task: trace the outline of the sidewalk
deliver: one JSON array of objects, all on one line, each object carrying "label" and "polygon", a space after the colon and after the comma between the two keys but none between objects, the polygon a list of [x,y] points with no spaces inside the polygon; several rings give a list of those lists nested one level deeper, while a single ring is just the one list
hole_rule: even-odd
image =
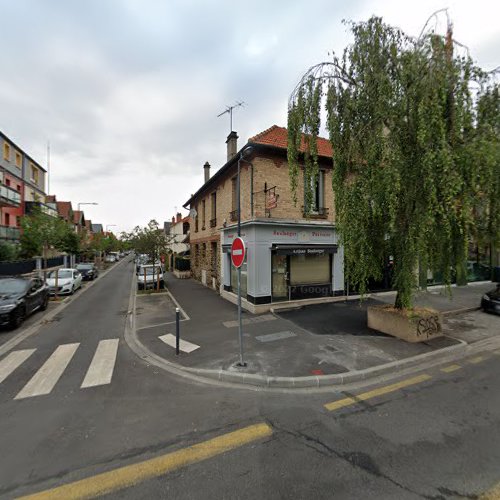
[{"label": "sidewalk", "polygon": [[[306,379],[319,378],[313,385],[320,385],[320,380],[344,380],[369,371],[406,362],[419,355],[433,356],[463,348],[469,343],[500,335],[500,318],[479,312],[463,313],[459,316],[447,316],[445,320],[445,337],[414,345],[374,331],[366,327],[366,309],[368,305],[394,302],[394,294],[382,293],[361,302],[357,300],[307,306],[299,309],[259,315],[243,312],[244,354],[247,368],[236,367],[239,355],[237,308],[210,289],[191,279],[179,280],[169,273],[167,281],[169,293],[136,296],[136,335],[140,343],[150,351],[166,361],[198,374],[226,380],[260,384],[266,378],[292,378],[308,386]],[[452,289],[453,296],[449,298],[443,289],[435,288],[425,293],[418,293],[416,304],[433,307],[443,312],[477,308],[483,293],[493,287],[490,282]],[[158,337],[175,333],[175,301],[189,318],[180,322],[181,339],[200,347],[189,353],[183,352],[177,357],[173,348]]]}]

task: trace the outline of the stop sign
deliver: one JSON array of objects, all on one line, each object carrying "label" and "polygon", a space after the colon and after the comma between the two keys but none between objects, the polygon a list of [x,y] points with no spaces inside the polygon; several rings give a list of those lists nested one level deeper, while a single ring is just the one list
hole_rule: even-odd
[{"label": "stop sign", "polygon": [[246,249],[244,241],[240,237],[236,237],[233,242],[231,246],[231,258],[233,265],[237,268],[241,267],[244,261],[246,253]]}]

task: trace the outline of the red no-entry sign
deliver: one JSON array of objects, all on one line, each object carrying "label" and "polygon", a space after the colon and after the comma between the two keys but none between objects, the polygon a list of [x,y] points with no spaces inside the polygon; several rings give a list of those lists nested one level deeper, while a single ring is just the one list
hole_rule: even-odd
[{"label": "red no-entry sign", "polygon": [[236,237],[233,241],[231,248],[231,256],[232,264],[237,268],[241,267],[244,261],[246,253],[246,249],[244,241],[240,237]]}]

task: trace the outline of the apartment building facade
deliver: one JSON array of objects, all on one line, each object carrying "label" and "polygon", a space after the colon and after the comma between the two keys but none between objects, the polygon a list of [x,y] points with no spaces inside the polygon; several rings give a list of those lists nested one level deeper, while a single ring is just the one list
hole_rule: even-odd
[{"label": "apartment building facade", "polygon": [[4,134],[0,131],[0,241],[18,241],[20,234],[20,218],[31,211],[34,204],[40,204],[42,209],[55,215],[55,211],[45,204],[45,182],[46,170]]},{"label": "apartment building facade", "polygon": [[238,152],[236,132],[231,132],[227,140],[227,162],[210,178],[210,164],[204,164],[205,183],[183,206],[191,208],[191,267],[195,278],[219,291],[226,299],[235,300],[237,270],[231,265],[230,254],[231,244],[237,234],[237,169],[240,162],[241,236],[247,245],[247,258],[242,267],[242,293],[246,307],[283,301],[340,295],[344,294],[343,253],[337,242],[332,190],[327,187],[331,185],[332,165],[332,152],[330,144],[325,138],[318,141],[320,172],[312,187],[312,200],[306,201],[303,181],[298,182],[297,203],[293,203],[287,159],[287,129],[274,126],[248,140],[244,147]]}]

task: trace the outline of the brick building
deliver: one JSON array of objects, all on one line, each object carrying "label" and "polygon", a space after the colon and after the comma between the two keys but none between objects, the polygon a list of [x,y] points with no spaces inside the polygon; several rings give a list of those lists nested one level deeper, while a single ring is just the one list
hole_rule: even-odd
[{"label": "brick building", "polygon": [[320,173],[314,184],[312,200],[307,208],[304,193],[304,181],[299,180],[297,192],[298,203],[294,204],[291,191],[287,158],[287,129],[274,126],[250,139],[238,152],[236,132],[231,132],[227,140],[227,161],[211,178],[209,162],[204,165],[205,183],[183,206],[191,208],[192,221],[190,238],[192,271],[195,278],[219,291],[226,299],[235,300],[236,271],[230,262],[230,245],[237,233],[237,168],[240,161],[241,235],[247,246],[247,258],[242,268],[243,305],[252,311],[256,305],[289,300],[294,300],[343,294],[344,282],[342,249],[337,246],[337,236],[334,224],[334,207],[332,190],[326,187],[331,186],[332,164],[332,151],[330,143],[325,139],[318,139],[318,146]]}]

